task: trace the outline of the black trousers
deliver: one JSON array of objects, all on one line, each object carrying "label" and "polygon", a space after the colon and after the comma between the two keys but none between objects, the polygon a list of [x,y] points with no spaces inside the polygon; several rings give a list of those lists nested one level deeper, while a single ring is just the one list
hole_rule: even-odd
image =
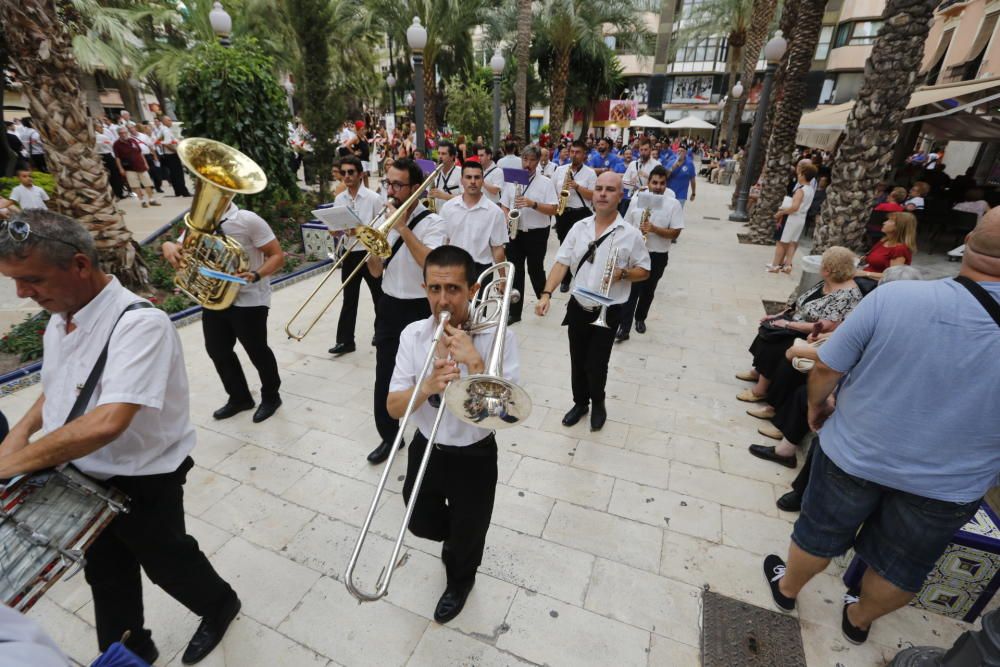
[{"label": "black trousers", "polygon": [[[556,222],[555,227],[558,239],[560,244],[564,241],[570,230],[577,222],[591,215],[592,211],[586,207],[581,207],[577,208],[567,208],[562,215],[556,217]],[[562,284],[568,287],[572,279],[571,273],[568,271],[563,279]]]},{"label": "black trousers", "polygon": [[[788,360],[785,358],[780,360],[774,367],[773,374],[767,377],[771,381],[767,393],[767,402],[779,412],[787,403],[791,402],[797,390],[802,389],[804,392],[808,375],[796,370]],[[805,401],[800,405],[805,406]]]},{"label": "black trousers", "polygon": [[[408,528],[415,536],[443,542],[442,557],[446,570],[449,587],[471,587],[482,558],[493,509],[498,474],[496,437],[492,434],[477,443],[466,447],[434,445],[423,481],[418,493]],[[410,502],[415,478],[428,443],[427,438],[417,430],[408,454],[407,470],[403,491],[404,502]]]},{"label": "black trousers", "polygon": [[482,263],[474,262],[474,275],[478,278],[481,274],[492,266],[493,266],[493,263]]},{"label": "black trousers", "polygon": [[608,307],[606,317],[609,328],[599,327],[592,324],[598,317],[599,311],[587,311],[577,303],[576,298],[571,298],[568,303],[566,315],[562,323],[568,327],[569,346],[571,365],[571,383],[574,404],[586,406],[591,402],[600,403],[604,401],[609,361],[614,341],[614,337],[621,319],[623,308],[621,304]]},{"label": "black trousers", "polygon": [[265,306],[248,307],[232,306],[224,310],[203,310],[202,321],[206,349],[216,368],[231,402],[244,402],[252,399],[244,372],[234,349],[238,339],[258,372],[261,382],[261,401],[273,401],[279,397],[280,380],[276,358],[267,343],[267,320],[269,308]]},{"label": "black trousers", "polygon": [[121,199],[125,197],[125,183],[119,171],[113,155],[109,154],[102,154],[101,157],[103,163],[109,174],[109,184],[115,197]]},{"label": "black trousers", "polygon": [[185,183],[183,167],[177,154],[173,153],[164,153],[161,157],[161,165],[166,171],[175,196],[190,196]]},{"label": "black trousers", "polygon": [[[808,423],[808,414],[807,387],[803,384],[798,387],[781,405],[776,407],[775,415],[771,420],[773,425],[780,430],[786,439],[793,444],[798,445],[811,430]],[[800,374],[804,379],[806,374]]]},{"label": "black trousers", "polygon": [[399,421],[389,416],[386,403],[399,344],[400,334],[408,324],[429,317],[431,312],[427,299],[399,299],[383,293],[379,300],[377,308],[375,337],[376,345],[376,375],[374,389],[373,411],[377,430],[382,440],[390,444],[398,434]]},{"label": "black trousers", "polygon": [[646,320],[655,295],[657,285],[663,274],[668,263],[668,252],[658,253],[650,253],[651,264],[650,275],[647,280],[632,284],[629,298],[625,305],[623,316],[619,329],[626,333],[630,332],[633,323],[633,319],[641,321]]},{"label": "black trousers", "polygon": [[509,310],[510,317],[520,318],[526,297],[525,288],[525,272],[529,275],[536,298],[540,297],[545,285],[545,279],[544,260],[548,242],[550,227],[519,232],[517,237],[507,243],[506,257],[514,266],[515,273],[513,283],[513,287],[519,291],[522,297],[518,302],[511,302]]},{"label": "black trousers", "polygon": [[32,154],[30,157],[30,163],[34,169],[41,172],[48,173],[47,162],[44,154]]},{"label": "black trousers", "polygon": [[154,184],[154,187],[157,192],[162,192],[163,175],[162,174],[162,163],[158,166],[152,155],[146,155],[145,158],[148,168],[148,172]]},{"label": "black trousers", "polygon": [[151,632],[145,629],[140,567],[150,580],[198,616],[213,618],[236,593],[214,569],[194,538],[187,534],[183,503],[183,487],[187,473],[194,465],[189,456],[174,473],[132,477],[113,477],[107,483],[130,496],[130,511],[118,515],[87,551],[85,577],[92,590],[99,649],[104,651],[127,631],[132,633],[126,645],[140,650],[151,642]]},{"label": "black trousers", "polygon": [[[355,332],[360,293],[361,281],[356,278],[344,286],[342,307],[339,318],[336,339],[337,343],[351,344],[355,343]],[[377,314],[377,305],[382,294],[381,285],[381,278],[374,277],[366,265],[360,269],[359,275],[367,285]],[[348,253],[343,263],[341,272],[342,282],[357,268],[367,254],[362,250]]]}]

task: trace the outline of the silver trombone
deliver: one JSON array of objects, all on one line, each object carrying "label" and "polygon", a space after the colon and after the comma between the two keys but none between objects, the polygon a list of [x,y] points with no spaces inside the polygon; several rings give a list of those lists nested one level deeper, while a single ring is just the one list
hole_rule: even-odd
[{"label": "silver trombone", "polygon": [[[495,338],[484,364],[484,372],[449,383],[445,390],[430,432],[426,435],[428,443],[420,463],[391,555],[379,575],[374,592],[362,591],[354,581],[354,573],[407,425],[415,406],[417,391],[412,392],[395,438],[344,576],[345,585],[349,592],[361,602],[375,601],[387,595],[391,578],[396,568],[404,539],[429,461],[439,426],[446,409],[463,421],[484,428],[504,428],[518,424],[531,414],[531,402],[526,392],[519,386],[505,379],[502,374],[502,357],[510,302],[518,294],[512,288],[514,266],[507,261],[491,267],[480,275],[478,282],[486,285],[477,294],[470,307],[470,317],[467,330],[472,336],[495,328]],[[449,312],[443,311],[434,333],[429,350],[415,384],[418,388],[430,371],[441,335],[451,316]],[[500,275],[501,268],[506,272],[505,276]]]}]

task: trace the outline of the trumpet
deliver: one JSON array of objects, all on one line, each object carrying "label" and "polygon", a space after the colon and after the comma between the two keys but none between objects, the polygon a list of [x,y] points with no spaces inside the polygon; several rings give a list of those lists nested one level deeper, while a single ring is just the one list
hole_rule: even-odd
[{"label": "trumpet", "polygon": [[[380,573],[373,592],[362,591],[354,581],[354,573],[398,450],[416,401],[417,391],[412,392],[387,460],[344,576],[345,587],[359,602],[376,601],[387,594],[391,578],[399,561],[399,555],[428,464],[439,426],[446,410],[462,421],[484,428],[500,429],[519,424],[531,414],[531,401],[524,389],[502,377],[502,361],[509,306],[517,294],[512,288],[513,264],[505,262],[489,268],[480,275],[479,282],[486,285],[474,299],[470,307],[470,319],[467,331],[473,335],[494,329],[495,337],[484,365],[484,372],[450,382],[443,393],[414,482],[410,498],[390,556]],[[429,373],[435,358],[438,343],[451,314],[444,310],[434,333],[431,345],[415,385],[419,387]],[[501,270],[506,271],[506,276],[499,275]]]},{"label": "trumpet", "polygon": [[519,183],[515,185],[515,190],[514,203],[508,213],[507,218],[509,240],[512,240],[516,238],[518,233],[518,228],[520,216],[520,211],[516,207],[516,199],[522,196],[522,185]]},{"label": "trumpet", "polygon": [[[303,340],[310,332],[343,291],[346,285],[355,278],[373,255],[386,260],[391,254],[392,248],[388,240],[389,233],[415,201],[417,201],[425,189],[441,170],[439,165],[413,193],[388,216],[388,202],[368,225],[360,225],[353,230],[356,238],[347,251],[336,261],[313,291],[299,307],[285,325],[285,331],[288,337],[297,341]],[[359,242],[369,251],[357,266],[342,282],[340,287],[321,309],[303,331],[293,331],[293,325],[302,313],[343,263]]]},{"label": "trumpet", "polygon": [[[646,207],[643,211],[640,221],[640,227],[645,224],[649,222],[651,215],[651,209]],[[642,236],[644,243],[648,242],[647,241],[648,233],[643,231]]]},{"label": "trumpet", "polygon": [[562,215],[566,208],[570,194],[569,183],[573,180],[572,169],[572,164],[567,169],[563,185],[560,192],[558,205],[556,215]]},{"label": "trumpet", "polygon": [[[603,273],[599,292],[602,297],[608,298],[613,280],[614,271],[617,267],[617,260],[620,248],[613,246],[608,255],[608,259],[605,265]],[[605,328],[610,328],[606,320],[607,306],[602,303],[598,317],[591,325]]]}]

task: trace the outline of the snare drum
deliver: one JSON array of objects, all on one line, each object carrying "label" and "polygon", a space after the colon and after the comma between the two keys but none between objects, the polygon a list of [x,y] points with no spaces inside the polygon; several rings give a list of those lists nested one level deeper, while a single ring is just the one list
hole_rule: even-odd
[{"label": "snare drum", "polygon": [[119,512],[127,512],[126,497],[120,491],[104,489],[71,466],[59,472],[47,471],[20,478],[0,490],[0,600],[9,607],[25,613],[69,568],[74,568],[70,578],[84,566],[84,552]]}]

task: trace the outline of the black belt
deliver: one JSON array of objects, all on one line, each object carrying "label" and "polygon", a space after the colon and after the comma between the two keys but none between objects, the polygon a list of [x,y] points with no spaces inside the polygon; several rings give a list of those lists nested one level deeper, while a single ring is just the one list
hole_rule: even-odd
[{"label": "black belt", "polygon": [[[467,456],[480,457],[495,454],[497,446],[495,435],[492,431],[489,435],[480,440],[465,446],[457,446],[438,443],[433,444],[435,449],[444,453],[462,456]],[[427,438],[418,429],[415,434],[427,442]]]}]

